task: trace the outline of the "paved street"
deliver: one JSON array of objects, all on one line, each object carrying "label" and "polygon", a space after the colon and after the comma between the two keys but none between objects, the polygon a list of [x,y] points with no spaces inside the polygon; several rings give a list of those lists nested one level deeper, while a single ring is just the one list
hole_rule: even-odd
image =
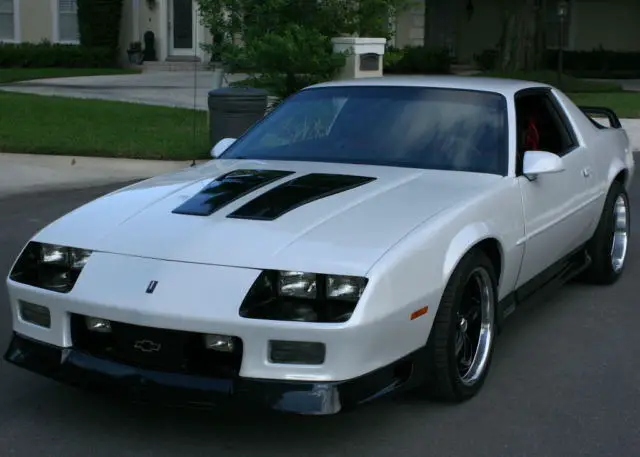
[{"label": "paved street", "polygon": [[[520,311],[499,339],[492,372],[480,396],[463,405],[447,406],[420,402],[408,396],[392,401],[383,401],[341,416],[304,418],[271,414],[248,414],[226,411],[208,413],[134,406],[63,386],[0,362],[0,455],[22,457],[125,457],[180,456],[253,457],[343,457],[359,455],[366,457],[467,457],[588,457],[595,456],[636,457],[640,448],[640,307],[637,280],[640,276],[640,233],[635,229],[627,272],[616,287],[602,288],[568,285],[549,302]],[[54,192],[0,199],[0,275],[3,279],[24,242],[40,227],[80,204],[112,189],[106,188]],[[10,335],[10,316],[3,284],[0,288],[0,348],[3,353]],[[640,182],[631,194],[633,213],[640,216]]]}]

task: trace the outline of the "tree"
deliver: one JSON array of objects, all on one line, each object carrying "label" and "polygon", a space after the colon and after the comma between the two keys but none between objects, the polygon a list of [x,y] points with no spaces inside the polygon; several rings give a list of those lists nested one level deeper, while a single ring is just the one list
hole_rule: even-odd
[{"label": "tree", "polygon": [[388,16],[408,0],[198,0],[203,23],[217,39],[213,43],[205,45],[206,50],[223,61],[228,70],[248,73],[250,77],[244,82],[268,89],[275,95],[283,98],[310,84],[333,78],[335,74],[344,64],[344,56],[333,53],[331,38],[343,35],[388,36]]},{"label": "tree", "polygon": [[543,0],[502,0],[503,22],[503,30],[499,49],[498,68],[504,72],[527,71],[536,70],[541,67],[544,55],[544,31],[543,22],[545,7]]}]

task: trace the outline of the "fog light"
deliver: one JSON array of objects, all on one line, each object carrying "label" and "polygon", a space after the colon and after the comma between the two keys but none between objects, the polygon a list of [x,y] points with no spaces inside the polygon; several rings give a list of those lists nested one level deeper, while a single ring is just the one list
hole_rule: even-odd
[{"label": "fog light", "polygon": [[49,309],[43,306],[31,303],[19,301],[19,308],[20,318],[24,321],[41,327],[50,328],[51,324],[51,318]]},{"label": "fog light", "polygon": [[111,333],[111,324],[109,320],[93,317],[85,317],[86,327],[87,325],[88,330],[93,331],[99,333]]},{"label": "fog light", "polygon": [[209,334],[204,336],[204,343],[206,349],[211,350],[222,352],[233,352],[234,348],[234,339],[232,336]]},{"label": "fog light", "polygon": [[270,362],[284,364],[293,364],[320,365],[324,363],[326,354],[326,348],[323,343],[311,342],[283,341],[273,340],[269,342],[269,354]]}]

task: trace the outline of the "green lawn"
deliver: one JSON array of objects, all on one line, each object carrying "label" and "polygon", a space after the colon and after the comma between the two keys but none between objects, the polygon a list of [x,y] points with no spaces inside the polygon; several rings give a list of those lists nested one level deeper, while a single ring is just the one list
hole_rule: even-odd
[{"label": "green lawn", "polygon": [[576,104],[586,106],[601,106],[613,109],[620,118],[640,118],[640,92],[619,92],[615,93],[572,93],[568,95]]},{"label": "green lawn", "polygon": [[[209,150],[207,112],[130,103],[25,94],[0,91],[0,152],[65,155],[177,160],[207,159]],[[611,107],[622,118],[640,118],[640,92],[624,92],[611,88],[599,92],[588,90],[567,92],[577,104]]]},{"label": "green lawn", "polygon": [[207,118],[206,112],[129,103],[22,94],[0,91],[0,151],[18,153],[39,153],[44,154],[182,160],[207,158],[209,149]]},{"label": "green lawn", "polygon": [[640,92],[634,92],[624,91],[619,84],[612,82],[589,81],[565,75],[564,74],[560,83],[558,81],[557,73],[550,71],[542,71],[538,72],[514,73],[487,72],[477,75],[517,79],[539,82],[552,85],[562,90],[578,105],[601,106],[613,109],[620,118],[640,118]]},{"label": "green lawn", "polygon": [[86,76],[108,75],[129,74],[135,74],[141,72],[136,69],[121,69],[99,68],[7,68],[5,69],[0,69],[0,84],[22,81],[38,79]]},{"label": "green lawn", "polygon": [[479,74],[476,76],[485,76],[534,81],[555,86],[567,93],[588,93],[595,92],[599,93],[608,92],[618,92],[622,91],[622,87],[618,84],[614,82],[607,82],[591,81],[580,79],[564,74],[559,82],[557,72],[549,71],[525,72],[505,73],[492,71]]}]

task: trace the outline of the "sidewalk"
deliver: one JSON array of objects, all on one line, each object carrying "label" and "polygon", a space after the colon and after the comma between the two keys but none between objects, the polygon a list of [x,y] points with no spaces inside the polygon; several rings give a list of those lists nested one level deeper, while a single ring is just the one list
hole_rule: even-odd
[{"label": "sidewalk", "polygon": [[[623,127],[626,131],[629,137],[632,151],[636,152],[640,151],[640,119],[621,119],[620,121]],[[604,124],[607,125],[607,123]]]},{"label": "sidewalk", "polygon": [[0,153],[0,197],[13,194],[55,188],[69,188],[108,184],[143,179],[189,167],[192,162],[162,161],[56,156]]}]

